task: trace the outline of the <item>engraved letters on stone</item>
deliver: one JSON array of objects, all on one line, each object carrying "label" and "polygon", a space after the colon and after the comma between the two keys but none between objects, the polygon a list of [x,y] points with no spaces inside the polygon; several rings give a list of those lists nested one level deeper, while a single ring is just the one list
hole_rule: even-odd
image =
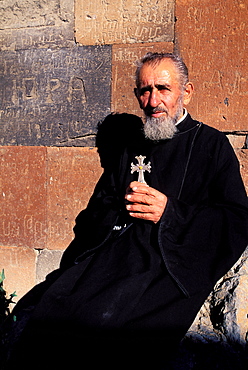
[{"label": "engraved letters on stone", "polygon": [[0,103],[0,145],[21,145],[92,146],[98,121],[110,113],[111,54],[111,46],[84,46],[75,48],[24,50],[0,53],[0,92],[1,96]]}]

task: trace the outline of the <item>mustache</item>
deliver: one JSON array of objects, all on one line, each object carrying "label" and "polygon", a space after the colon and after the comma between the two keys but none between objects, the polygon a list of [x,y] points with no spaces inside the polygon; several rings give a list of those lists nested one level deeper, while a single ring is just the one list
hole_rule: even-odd
[{"label": "mustache", "polygon": [[163,112],[168,113],[167,109],[166,109],[162,107],[156,106],[158,107],[151,108],[151,107],[147,109],[145,110],[147,111],[145,111],[147,115],[149,115],[159,112]]}]

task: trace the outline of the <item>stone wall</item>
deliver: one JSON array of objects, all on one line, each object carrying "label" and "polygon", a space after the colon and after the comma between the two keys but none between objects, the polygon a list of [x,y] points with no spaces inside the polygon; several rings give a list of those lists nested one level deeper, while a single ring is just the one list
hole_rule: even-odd
[{"label": "stone wall", "polygon": [[[72,239],[75,216],[86,206],[95,184],[102,172],[95,142],[97,123],[112,111],[125,112],[142,115],[133,94],[135,61],[148,51],[177,51],[183,56],[189,68],[191,79],[195,86],[195,94],[188,108],[193,117],[221,130],[227,134],[238,156],[245,185],[248,189],[247,65],[245,55],[247,40],[247,3],[242,0],[141,0],[74,0],[1,0],[0,5],[0,166],[0,269],[4,268],[6,277],[5,286],[8,292],[16,291],[18,299],[36,283],[43,280],[47,273],[58,266],[61,255]],[[244,345],[248,329],[248,305],[246,298],[247,263],[245,256],[234,271],[223,280],[206,303],[194,324],[190,333],[198,333],[201,339],[207,336],[227,343],[234,326],[238,328],[235,335]],[[213,323],[212,310],[220,306],[222,324]],[[230,295],[227,287],[230,281],[233,283]]]}]

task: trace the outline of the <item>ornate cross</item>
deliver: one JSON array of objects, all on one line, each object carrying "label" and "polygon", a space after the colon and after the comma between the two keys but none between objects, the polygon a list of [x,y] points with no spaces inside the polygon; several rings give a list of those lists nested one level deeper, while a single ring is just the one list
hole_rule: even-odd
[{"label": "ornate cross", "polygon": [[150,173],[151,171],[151,166],[149,161],[148,164],[144,164],[144,159],[147,157],[139,155],[141,156],[139,156],[134,157],[137,159],[138,163],[139,164],[133,165],[135,164],[131,163],[131,174],[133,174],[136,170],[138,173],[138,181],[146,184],[146,182],[144,178],[144,172],[147,171]]}]

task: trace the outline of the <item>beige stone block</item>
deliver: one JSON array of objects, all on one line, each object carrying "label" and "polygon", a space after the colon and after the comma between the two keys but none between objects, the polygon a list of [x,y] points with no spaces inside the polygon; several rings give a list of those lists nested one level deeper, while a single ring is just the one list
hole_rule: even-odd
[{"label": "beige stone block", "polygon": [[248,149],[236,149],[235,151],[240,163],[240,168],[242,177],[246,188],[247,194],[248,196]]},{"label": "beige stone block", "polygon": [[63,251],[50,250],[45,249],[45,250],[40,250],[37,258],[36,269],[36,283],[39,283],[45,280],[46,276],[51,272],[59,268],[60,262],[63,252]]},{"label": "beige stone block", "polygon": [[44,1],[22,0],[4,0],[0,2],[0,50],[13,50],[35,48],[44,48],[58,46],[64,47],[73,46],[74,42],[74,0],[56,0]]},{"label": "beige stone block", "polygon": [[105,44],[126,43],[173,41],[174,37],[174,1],[170,0],[151,0],[147,2],[136,0],[113,0],[105,1],[93,0],[89,1],[79,0],[75,0],[75,31],[76,41],[83,45]]},{"label": "beige stone block", "polygon": [[16,302],[28,291],[35,285],[36,265],[36,253],[33,249],[18,247],[0,247],[0,272],[3,268],[5,273],[4,288],[8,295],[16,291],[17,297],[13,300]]},{"label": "beige stone block", "polygon": [[245,145],[246,139],[246,135],[233,135],[229,134],[231,135],[227,135],[227,137],[229,140],[234,149],[242,149]]},{"label": "beige stone block", "polygon": [[240,336],[244,341],[244,343],[247,339],[248,325],[248,276],[246,273],[245,275],[239,277],[239,284],[235,291],[236,297],[235,296],[236,308],[237,324],[239,328],[240,332]]},{"label": "beige stone block", "polygon": [[75,219],[79,212],[86,207],[89,199],[102,172],[99,157],[96,148],[86,148],[78,147],[62,148],[49,147],[47,150],[47,206],[47,248],[57,250],[66,248],[73,238],[73,228],[75,224]]},{"label": "beige stone block", "polygon": [[139,116],[143,116],[142,112],[133,91],[135,86],[135,78],[136,62],[144,55],[148,52],[173,52],[173,42],[160,42],[158,43],[144,43],[140,44],[118,45],[113,45],[112,54],[112,108],[111,106],[112,111],[122,113],[131,113]]},{"label": "beige stone block", "polygon": [[246,49],[248,33],[248,5],[246,1],[226,0],[176,0],[176,32],[177,44],[180,52],[189,68],[191,79],[195,85],[195,93],[189,106],[189,110],[195,118],[202,121],[223,131],[248,131],[248,101],[247,96],[248,86]]}]

